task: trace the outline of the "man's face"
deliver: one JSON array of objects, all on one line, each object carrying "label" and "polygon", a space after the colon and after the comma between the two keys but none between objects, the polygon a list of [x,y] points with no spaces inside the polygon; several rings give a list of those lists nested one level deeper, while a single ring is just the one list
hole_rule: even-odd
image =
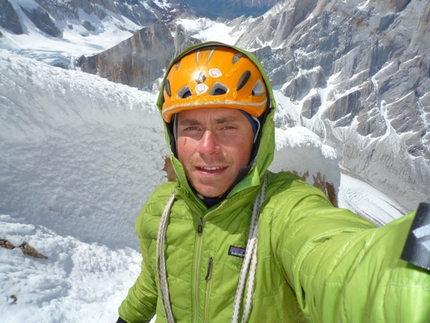
[{"label": "man's face", "polygon": [[253,142],[254,133],[251,124],[244,114],[238,110],[225,108],[215,109],[206,109],[202,108],[189,111],[179,112],[177,123],[177,147],[178,157],[184,168],[187,178],[196,191],[206,197],[219,197],[227,191],[238,176],[240,169],[248,165]]}]

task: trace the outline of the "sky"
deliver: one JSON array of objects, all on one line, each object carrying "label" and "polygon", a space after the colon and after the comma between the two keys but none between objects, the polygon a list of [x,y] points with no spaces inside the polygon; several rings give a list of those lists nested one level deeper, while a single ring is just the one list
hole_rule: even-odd
[{"label": "sky", "polygon": [[[144,203],[156,186],[165,181],[164,160],[168,154],[160,117],[155,108],[156,94],[142,91],[75,70],[63,70],[38,61],[38,51],[41,47],[53,57],[60,47],[72,57],[81,53],[86,40],[68,38],[68,48],[35,36],[35,32],[29,28],[28,34],[21,38],[1,30],[5,36],[0,42],[0,239],[7,239],[16,248],[10,249],[0,248],[0,322],[17,323],[116,322],[117,309],[138,275],[141,259],[134,230],[134,222]],[[299,126],[287,129],[276,129],[276,155],[270,170],[276,171],[292,169],[301,174],[309,172],[308,183],[318,173],[338,188],[339,206],[349,208],[376,223],[385,223],[402,215],[402,209],[385,195],[356,178],[342,174],[333,149],[321,143],[319,137],[305,128]],[[194,27],[203,40],[220,40],[222,35],[216,23],[186,22],[192,25],[209,27]],[[288,100],[277,90],[275,94],[279,107],[278,115],[297,113],[289,105]],[[19,246],[26,242],[47,258],[34,258],[23,253]],[[102,36],[93,38],[86,52],[93,52],[103,45]],[[229,34],[224,38],[234,42],[234,36]],[[113,43],[114,34],[109,34]]]}]

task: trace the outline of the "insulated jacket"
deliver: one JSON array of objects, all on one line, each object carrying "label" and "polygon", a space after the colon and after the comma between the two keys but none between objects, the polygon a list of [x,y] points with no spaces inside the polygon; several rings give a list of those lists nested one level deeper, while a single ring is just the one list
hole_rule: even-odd
[{"label": "insulated jacket", "polygon": [[[236,185],[222,202],[207,208],[190,187],[181,164],[172,153],[171,157],[178,181],[165,183],[158,187],[146,203],[137,220],[136,227],[143,258],[140,274],[119,309],[120,318],[128,323],[149,322],[156,313],[156,322],[166,322],[160,291],[162,287],[158,277],[157,241],[161,216],[170,197],[174,194],[173,204],[169,210],[163,253],[165,258],[169,301],[175,322],[231,322],[236,291],[243,262],[254,203],[266,180],[265,198],[259,213],[256,271],[252,289],[247,285],[242,301],[241,316],[247,292],[251,290],[251,307],[248,323],[273,322],[306,322],[323,323],[348,322],[357,323],[430,322],[430,274],[399,259],[413,218],[413,213],[379,228],[347,210],[333,207],[321,190],[307,184],[296,176],[285,172],[274,174],[267,170],[274,156],[274,122],[275,104],[268,80],[258,61],[250,56],[260,68],[268,86],[271,99],[271,110],[264,125],[258,154],[247,176]],[[161,108],[163,88],[157,104]],[[166,139],[170,146],[171,140],[166,128]]]}]

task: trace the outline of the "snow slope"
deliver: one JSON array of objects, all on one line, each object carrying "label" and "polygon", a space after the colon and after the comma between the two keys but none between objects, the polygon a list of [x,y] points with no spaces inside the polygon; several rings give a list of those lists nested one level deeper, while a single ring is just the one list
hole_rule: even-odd
[{"label": "snow slope", "polygon": [[[132,227],[135,216],[150,193],[165,177],[161,170],[164,164],[163,154],[167,156],[160,118],[155,109],[153,95],[80,72],[63,70],[36,61],[13,56],[1,50],[0,125],[0,210],[14,217],[24,217],[32,223],[50,227],[59,234],[76,236],[87,242],[99,242],[112,247],[118,245],[138,246],[133,235],[122,235]],[[117,230],[117,234],[108,235],[104,232],[112,226]],[[152,170],[152,176],[148,177],[147,168]],[[106,215],[115,214],[118,220]]]}]

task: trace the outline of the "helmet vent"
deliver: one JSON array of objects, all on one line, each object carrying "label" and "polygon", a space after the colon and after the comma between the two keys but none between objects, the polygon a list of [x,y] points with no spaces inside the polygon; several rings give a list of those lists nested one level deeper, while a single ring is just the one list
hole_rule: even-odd
[{"label": "helmet vent", "polygon": [[219,82],[216,82],[213,86],[210,92],[210,95],[214,95],[214,96],[218,95],[222,95],[227,93],[228,89],[228,87],[223,84]]},{"label": "helmet vent", "polygon": [[261,81],[259,79],[254,86],[254,87],[252,91],[252,95],[257,96],[264,95],[265,93],[265,89]]},{"label": "helmet vent", "polygon": [[251,75],[251,72],[248,70],[244,72],[239,81],[236,90],[238,91],[243,88],[248,81]]},{"label": "helmet vent", "polygon": [[240,60],[241,57],[242,59],[242,54],[240,53],[236,53],[233,57],[232,63],[235,64]]},{"label": "helmet vent", "polygon": [[170,84],[169,80],[166,79],[164,83],[164,88],[168,96],[171,96],[171,91]]},{"label": "helmet vent", "polygon": [[183,86],[185,87],[182,87],[178,93],[178,97],[182,99],[184,99],[192,96],[192,94],[190,88],[187,86]]}]

